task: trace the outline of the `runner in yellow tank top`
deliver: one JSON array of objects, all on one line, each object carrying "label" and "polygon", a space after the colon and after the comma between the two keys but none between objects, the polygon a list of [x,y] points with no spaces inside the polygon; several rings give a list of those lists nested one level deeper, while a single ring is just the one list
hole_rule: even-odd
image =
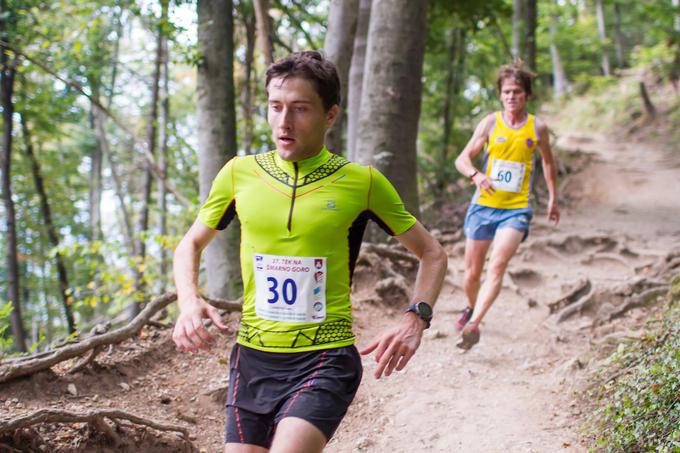
[{"label": "runner in yellow tank top", "polygon": [[529,195],[533,172],[535,151],[537,147],[537,135],[535,129],[535,117],[529,113],[524,122],[518,127],[512,127],[508,125],[503,117],[503,112],[498,111],[494,116],[495,123],[486,146],[485,157],[484,173],[493,180],[496,191],[491,194],[483,191],[477,191],[475,198],[477,204],[494,208],[506,209],[529,208]]},{"label": "runner in yellow tank top", "polygon": [[[508,264],[521,242],[526,238],[533,213],[530,204],[530,197],[535,155],[535,150],[539,150],[549,194],[547,218],[557,224],[560,217],[556,189],[556,170],[550,145],[548,128],[545,122],[527,112],[527,103],[532,94],[531,82],[534,75],[517,64],[502,66],[498,72],[497,85],[503,110],[486,116],[477,127],[471,139],[456,160],[456,168],[477,186],[465,220],[465,232],[466,236],[464,289],[469,302],[455,326],[462,331],[462,341],[457,345],[466,351],[479,341],[480,334],[479,325],[500,292],[503,277]],[[492,242],[494,243],[484,284],[481,284],[481,275],[486,256]],[[473,158],[485,150],[482,171],[473,166]]]}]

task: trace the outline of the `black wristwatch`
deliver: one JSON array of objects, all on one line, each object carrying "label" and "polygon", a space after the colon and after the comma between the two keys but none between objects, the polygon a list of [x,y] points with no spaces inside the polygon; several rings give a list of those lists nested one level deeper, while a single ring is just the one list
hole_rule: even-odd
[{"label": "black wristwatch", "polygon": [[431,306],[427,302],[420,301],[410,305],[406,312],[412,312],[416,314],[419,318],[426,322],[426,329],[430,327],[431,322],[433,315],[433,311]]}]

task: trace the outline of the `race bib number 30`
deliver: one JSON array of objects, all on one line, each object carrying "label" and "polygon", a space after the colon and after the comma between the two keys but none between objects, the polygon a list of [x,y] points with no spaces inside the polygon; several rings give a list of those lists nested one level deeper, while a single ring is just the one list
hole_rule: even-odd
[{"label": "race bib number 30", "polygon": [[491,172],[489,176],[493,179],[495,188],[499,190],[507,191],[516,193],[521,191],[525,170],[525,163],[496,159],[494,159],[492,165]]},{"label": "race bib number 30", "polygon": [[323,321],[326,317],[326,258],[320,257],[303,257],[254,254],[253,261],[256,291],[255,296],[255,306],[257,316],[266,320],[302,323]]}]

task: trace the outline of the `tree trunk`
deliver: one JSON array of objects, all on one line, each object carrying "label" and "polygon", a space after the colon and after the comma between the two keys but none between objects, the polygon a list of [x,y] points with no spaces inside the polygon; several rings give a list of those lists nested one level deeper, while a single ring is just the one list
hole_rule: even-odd
[{"label": "tree trunk", "polygon": [[525,55],[525,61],[527,66],[533,71],[537,71],[536,62],[536,38],[537,16],[537,0],[525,0],[525,18],[526,32]]},{"label": "tree trunk", "polygon": [[382,0],[375,3],[371,14],[363,89],[357,143],[357,157],[361,163],[373,165],[383,172],[396,188],[409,211],[419,217],[417,177],[416,143],[421,104],[421,80],[425,47],[427,6],[427,1],[397,0]]},{"label": "tree trunk", "polygon": [[241,91],[241,104],[243,112],[244,125],[243,148],[246,155],[253,153],[252,147],[253,139],[253,86],[252,77],[254,61],[254,53],[256,37],[256,21],[254,13],[252,9],[245,7],[245,2],[239,2],[246,38],[246,45],[243,69],[244,69],[243,80]]},{"label": "tree trunk", "polygon": [[602,0],[596,0],[595,4],[596,8],[596,15],[598,27],[598,32],[602,47],[602,68],[604,76],[610,76],[611,74],[610,63],[608,53],[608,46],[606,32],[606,27],[604,14],[604,10]]},{"label": "tree trunk", "polygon": [[[36,190],[40,202],[40,206],[49,242],[52,248],[58,249],[60,242],[56,227],[53,222],[52,218],[50,205],[44,185],[41,168],[35,156],[30,135],[25,116],[21,114],[21,123],[25,144],[26,154],[30,162]],[[72,307],[68,294],[69,286],[68,276],[65,263],[61,253],[57,250],[55,257],[60,293],[62,301],[62,306],[67,324],[69,334],[75,333],[76,327]]]},{"label": "tree trunk", "polygon": [[349,78],[347,90],[347,155],[349,159],[353,161],[357,160],[356,151],[356,141],[358,129],[363,80],[365,65],[368,31],[370,20],[372,0],[360,0],[358,12],[357,26],[354,40],[351,63],[349,71]]},{"label": "tree trunk", "polygon": [[512,21],[512,55],[514,60],[522,59],[524,55],[524,51],[525,41],[524,43],[525,32],[524,25],[525,17],[523,9],[524,4],[524,0],[513,0],[512,3],[513,10]]},{"label": "tree trunk", "polygon": [[269,14],[269,0],[253,0],[253,2],[255,9],[257,24],[257,42],[264,57],[266,66],[269,66],[273,61],[273,50],[271,40],[271,20]]},{"label": "tree trunk", "polygon": [[[149,160],[146,160],[142,191],[142,206],[139,216],[135,242],[135,259],[139,261],[135,267],[135,285],[136,295],[130,311],[130,320],[140,314],[142,302],[145,298],[146,287],[143,268],[146,257],[146,245],[144,236],[149,227],[149,215],[151,200],[152,187],[154,176]],[[157,27],[156,54],[152,79],[149,121],[147,132],[147,140],[149,153],[152,159],[156,156],[156,139],[158,112],[160,69],[163,51],[162,43],[164,34],[163,24],[167,21],[168,11],[168,0],[161,0],[162,9],[160,21]]]},{"label": "tree trunk", "polygon": [[[159,165],[163,173],[167,176],[168,166],[168,134],[170,118],[169,77],[168,71],[169,69],[168,40],[167,36],[163,35],[162,42],[161,85],[160,100],[161,112],[160,110],[159,133],[160,155]],[[158,180],[158,187],[159,218],[158,233],[162,239],[167,235],[167,190],[162,181]],[[161,243],[159,261],[159,294],[164,294],[167,290],[167,285],[169,274],[169,263],[167,249],[163,243]]]},{"label": "tree trunk", "polygon": [[624,68],[626,65],[624,50],[623,35],[622,31],[621,18],[621,8],[619,3],[615,1],[614,6],[615,34],[615,51],[617,60],[617,64],[618,68]]},{"label": "tree trunk", "polygon": [[122,34],[122,25],[121,12],[117,13],[115,18],[116,28],[116,36],[113,55],[111,74],[111,80],[107,97],[107,102],[106,107],[110,109],[112,102],[115,93],[115,89],[117,78],[117,71],[119,62],[120,42]]},{"label": "tree trunk", "polygon": [[495,16],[491,18],[493,26],[496,32],[496,35],[501,43],[503,49],[505,54],[505,58],[514,59],[513,51],[507,41],[507,39],[501,27],[498,22],[498,20]]},{"label": "tree trunk", "polygon": [[[210,1],[198,0],[198,46],[204,58],[198,68],[197,85],[197,98],[200,196],[203,200],[208,196],[213,179],[229,158],[234,157],[236,150],[236,137],[233,70],[233,17],[231,0]],[[216,237],[205,250],[207,293],[211,297],[230,299],[235,297],[240,288],[239,243],[239,224],[234,220],[227,230]]]},{"label": "tree trunk", "polygon": [[639,85],[640,95],[642,99],[645,110],[647,114],[650,118],[654,118],[656,115],[656,109],[649,96],[644,82],[640,80]]},{"label": "tree trunk", "polygon": [[[95,137],[95,143],[91,155],[89,198],[90,226],[90,232],[91,240],[96,241],[101,240],[101,206],[102,184],[102,154],[101,143],[98,136],[94,119],[94,115],[95,105],[90,105],[90,127]],[[99,91],[97,83],[91,83],[93,90],[93,97],[99,99]]]},{"label": "tree trunk", "polygon": [[550,40],[551,38],[550,49],[553,78],[553,90],[554,88],[553,96],[556,100],[562,98],[570,89],[568,80],[563,66],[561,60],[560,54],[556,44],[557,28],[556,24],[558,20],[554,15],[551,19],[549,26]]},{"label": "tree trunk", "polygon": [[[3,113],[2,162],[2,191],[6,217],[5,240],[7,247],[7,297],[11,303],[13,308],[10,318],[11,327],[16,349],[20,352],[27,352],[26,339],[26,332],[23,325],[21,310],[20,280],[17,251],[17,240],[16,217],[11,187],[11,155],[12,145],[13,111],[14,107],[12,97],[13,93],[16,59],[10,59],[6,48],[0,44],[0,91]],[[8,41],[7,25],[4,18],[8,11],[4,0],[0,0],[0,36],[4,41]]]},{"label": "tree trunk", "polygon": [[328,59],[334,63],[338,71],[341,85],[342,99],[340,112],[333,126],[327,133],[325,142],[328,149],[335,154],[343,154],[343,129],[345,121],[345,112],[347,104],[347,87],[356,31],[358,15],[359,0],[332,0],[328,17],[328,28],[324,45],[324,51]]},{"label": "tree trunk", "polygon": [[[122,214],[122,221],[124,229],[125,242],[129,253],[132,257],[134,254],[134,239],[131,217],[125,201],[124,191],[118,169],[107,138],[104,123],[104,115],[97,107],[94,112],[94,117],[99,138],[102,148],[103,157],[107,159],[114,185],[115,193],[120,205],[120,211]],[[132,148],[134,145],[130,145]]]},{"label": "tree trunk", "polygon": [[442,106],[443,125],[442,130],[442,139],[439,164],[436,174],[434,201],[437,208],[441,207],[443,201],[446,182],[446,174],[445,170],[448,164],[448,152],[451,132],[453,128],[452,104],[454,95],[454,85],[456,78],[456,73],[459,68],[455,62],[460,58],[457,54],[460,46],[459,43],[462,38],[462,33],[459,27],[449,31],[448,63],[447,67],[444,98]]}]

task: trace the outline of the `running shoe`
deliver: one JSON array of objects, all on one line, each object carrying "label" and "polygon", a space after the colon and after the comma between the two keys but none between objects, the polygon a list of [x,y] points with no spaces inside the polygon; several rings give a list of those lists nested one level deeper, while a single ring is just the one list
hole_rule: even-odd
[{"label": "running shoe", "polygon": [[477,323],[468,323],[464,328],[462,332],[461,340],[456,346],[466,351],[470,349],[479,342],[480,336],[480,331]]},{"label": "running shoe", "polygon": [[466,306],[466,307],[462,312],[461,317],[456,321],[455,325],[457,330],[460,331],[462,330],[471,318],[473,313],[473,308]]}]

